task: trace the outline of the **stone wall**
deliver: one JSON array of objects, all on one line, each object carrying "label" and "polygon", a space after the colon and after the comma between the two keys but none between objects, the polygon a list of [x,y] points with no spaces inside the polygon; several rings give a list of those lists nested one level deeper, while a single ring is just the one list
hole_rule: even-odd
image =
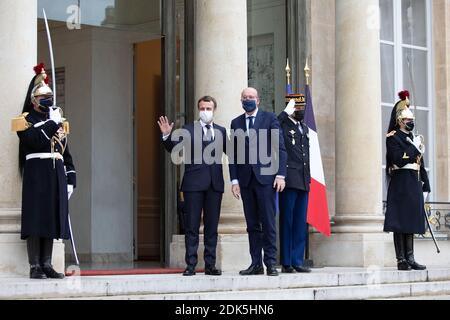
[{"label": "stone wall", "polygon": [[450,168],[450,89],[450,19],[450,0],[432,0],[433,8],[433,45],[434,57],[435,109],[434,125],[435,135],[436,157],[435,163],[436,165],[435,175],[436,173],[436,190],[432,190],[435,194],[435,201],[450,202],[450,182],[449,178]]}]

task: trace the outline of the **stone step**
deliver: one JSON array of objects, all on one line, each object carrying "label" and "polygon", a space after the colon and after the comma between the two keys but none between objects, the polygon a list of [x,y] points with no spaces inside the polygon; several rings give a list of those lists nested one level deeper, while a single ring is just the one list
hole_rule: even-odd
[{"label": "stone step", "polygon": [[397,290],[393,297],[411,296],[412,286],[419,288],[422,284],[431,290],[436,284],[438,295],[443,294],[440,285],[449,286],[450,278],[450,268],[435,268],[424,271],[403,272],[387,268],[380,269],[374,268],[365,269],[359,268],[325,268],[315,269],[309,274],[282,274],[278,277],[256,276],[241,277],[235,273],[226,273],[220,277],[212,277],[199,274],[193,277],[184,277],[180,275],[149,275],[127,276],[83,277],[70,277],[61,281],[51,280],[32,280],[24,278],[0,278],[0,299],[15,299],[90,298],[123,297],[127,296],[168,298],[180,296],[211,297],[224,298],[231,295],[236,299],[242,296],[259,299],[265,296],[275,299],[273,293],[282,298],[285,291],[295,295],[295,299],[310,298],[319,298],[331,295],[338,297],[359,298],[351,293],[361,291],[361,298],[378,297],[364,292],[376,292],[378,287],[387,288],[394,286]]},{"label": "stone step", "polygon": [[450,292],[450,281],[444,282],[410,283],[375,285],[367,285],[313,288],[268,290],[242,291],[215,292],[172,294],[130,295],[88,298],[88,300],[96,299],[101,300],[195,300],[263,300],[354,300],[397,299],[401,300],[416,299],[424,300],[431,299],[435,300],[449,298]]}]

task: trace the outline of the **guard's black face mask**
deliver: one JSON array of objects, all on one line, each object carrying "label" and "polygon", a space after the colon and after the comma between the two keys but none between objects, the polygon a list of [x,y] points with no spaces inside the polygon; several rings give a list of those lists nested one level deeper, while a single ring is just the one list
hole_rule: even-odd
[{"label": "guard's black face mask", "polygon": [[405,125],[406,130],[412,132],[414,130],[415,126],[415,122],[413,121],[408,121],[410,122],[406,122]]},{"label": "guard's black face mask", "polygon": [[52,97],[48,97],[50,98],[43,99],[39,101],[39,107],[40,111],[44,112],[45,113],[49,113],[50,111],[50,107],[54,106],[53,105],[53,99]]},{"label": "guard's black face mask", "polygon": [[293,115],[294,119],[296,119],[298,121],[303,121],[304,119],[305,114],[305,110],[296,110]]}]

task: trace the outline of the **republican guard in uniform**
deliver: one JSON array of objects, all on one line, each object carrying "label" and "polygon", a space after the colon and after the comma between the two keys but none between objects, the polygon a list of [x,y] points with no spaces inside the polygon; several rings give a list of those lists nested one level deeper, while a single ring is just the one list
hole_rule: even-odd
[{"label": "republican guard in uniform", "polygon": [[423,270],[427,268],[416,262],[414,256],[414,234],[425,234],[425,213],[424,203],[431,189],[427,173],[424,166],[423,157],[425,150],[423,137],[413,134],[415,117],[409,107],[409,94],[406,90],[399,94],[400,99],[393,109],[386,141],[387,152],[386,156],[387,160],[386,174],[388,182],[387,205],[384,228],[384,232],[393,232],[394,243],[397,261],[398,270]]},{"label": "republican guard in uniform", "polygon": [[12,130],[16,132],[20,140],[19,147],[19,168],[23,180],[21,230],[21,238],[27,241],[27,249],[30,268],[30,279],[54,278],[59,279],[65,276],[55,271],[52,264],[53,239],[70,239],[68,216],[68,201],[76,185],[76,174],[71,155],[69,151],[67,140],[69,125],[62,116],[60,109],[53,107],[53,93],[48,84],[48,79],[43,63],[34,68],[36,74],[30,83],[23,109],[23,113],[12,121]]}]

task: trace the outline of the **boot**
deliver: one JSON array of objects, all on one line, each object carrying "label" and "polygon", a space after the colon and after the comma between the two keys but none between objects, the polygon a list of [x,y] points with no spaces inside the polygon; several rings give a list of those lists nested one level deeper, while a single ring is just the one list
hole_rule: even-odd
[{"label": "boot", "polygon": [[47,278],[40,265],[40,238],[38,237],[28,237],[27,242],[27,250],[30,267],[30,279],[45,279]]},{"label": "boot", "polygon": [[397,264],[398,270],[403,271],[409,271],[412,269],[411,268],[406,259],[405,252],[405,243],[403,235],[404,234],[394,233],[394,245],[396,254]]},{"label": "boot", "polygon": [[426,266],[422,265],[421,265],[415,261],[414,254],[414,235],[412,234],[406,234],[404,235],[405,239],[405,241],[406,247],[405,245],[406,253],[406,259],[410,267],[414,270],[426,270]]},{"label": "boot", "polygon": [[53,243],[53,239],[41,238],[41,245],[40,264],[42,268],[43,271],[47,277],[47,278],[56,279],[62,279],[64,278],[64,274],[56,272],[53,268],[51,264],[52,259]]}]

